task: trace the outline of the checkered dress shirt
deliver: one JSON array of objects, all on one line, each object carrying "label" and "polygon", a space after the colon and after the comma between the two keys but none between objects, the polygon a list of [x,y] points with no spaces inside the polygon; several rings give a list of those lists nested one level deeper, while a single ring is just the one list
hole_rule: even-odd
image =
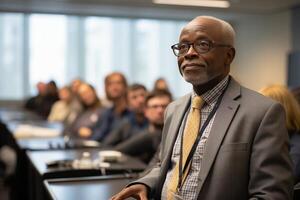
[{"label": "checkered dress shirt", "polygon": [[[197,200],[197,194],[198,178],[201,168],[201,164],[206,142],[209,136],[214,120],[216,113],[214,115],[208,124],[203,133],[191,161],[191,167],[186,179],[183,185],[181,190],[181,194],[184,200]],[[202,95],[202,97],[205,102],[201,110],[201,123],[200,130],[201,128],[216,104],[219,97],[225,89],[229,79],[229,75],[217,85],[214,88]],[[168,171],[165,182],[163,188],[161,198],[163,200],[167,200],[167,186],[169,182],[172,175],[172,171],[179,159],[180,154],[181,138],[183,131],[183,123],[182,123],[180,127],[179,132],[173,150],[171,160],[171,165]],[[186,113],[184,118],[187,118],[187,113],[192,109],[189,109]],[[196,94],[194,91],[192,95],[193,98]],[[182,122],[187,121],[184,119]]]}]

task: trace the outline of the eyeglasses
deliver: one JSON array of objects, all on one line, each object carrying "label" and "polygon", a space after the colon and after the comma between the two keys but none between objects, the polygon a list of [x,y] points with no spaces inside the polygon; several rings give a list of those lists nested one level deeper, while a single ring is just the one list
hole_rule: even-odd
[{"label": "eyeglasses", "polygon": [[232,47],[231,45],[223,44],[218,44],[213,41],[205,40],[199,40],[194,43],[184,42],[178,43],[171,46],[172,49],[175,56],[179,57],[185,55],[189,50],[192,45],[193,47],[193,49],[199,54],[204,54],[216,47]]}]

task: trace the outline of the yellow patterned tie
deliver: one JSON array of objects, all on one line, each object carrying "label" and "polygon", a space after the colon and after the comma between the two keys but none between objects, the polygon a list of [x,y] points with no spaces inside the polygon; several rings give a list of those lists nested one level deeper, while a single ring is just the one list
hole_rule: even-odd
[{"label": "yellow patterned tie", "polygon": [[[187,119],[183,135],[183,143],[182,148],[183,146],[182,155],[182,166],[184,166],[186,162],[189,153],[197,137],[199,130],[201,116],[200,111],[202,106],[204,102],[202,98],[199,96],[197,96],[192,99],[192,108],[187,117]],[[175,166],[173,170],[172,170],[170,182],[168,184],[167,200],[173,200],[173,195],[171,194],[175,193],[177,188],[179,175],[179,166],[178,161]],[[183,183],[188,173],[190,165],[188,162],[189,166],[183,175],[183,179],[182,181]]]}]

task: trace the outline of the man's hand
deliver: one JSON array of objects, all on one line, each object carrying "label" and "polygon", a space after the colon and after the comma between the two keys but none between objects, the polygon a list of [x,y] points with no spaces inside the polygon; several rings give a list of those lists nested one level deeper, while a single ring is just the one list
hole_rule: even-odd
[{"label": "man's hand", "polygon": [[147,187],[145,185],[141,184],[136,184],[132,185],[123,189],[122,191],[112,197],[111,200],[125,200],[127,198],[132,197],[138,200],[147,200]]}]

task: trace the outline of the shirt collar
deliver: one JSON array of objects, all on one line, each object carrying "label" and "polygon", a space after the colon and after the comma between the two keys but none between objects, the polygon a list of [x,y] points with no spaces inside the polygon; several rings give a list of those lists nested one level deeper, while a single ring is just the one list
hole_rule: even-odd
[{"label": "shirt collar", "polygon": [[[222,93],[226,87],[226,86],[228,83],[229,79],[229,75],[227,75],[223,80],[218,83],[215,87],[201,95],[201,96],[207,105],[208,104],[210,106],[217,101],[218,98]],[[192,94],[192,98],[196,96],[197,96],[196,92],[193,90]]]}]

